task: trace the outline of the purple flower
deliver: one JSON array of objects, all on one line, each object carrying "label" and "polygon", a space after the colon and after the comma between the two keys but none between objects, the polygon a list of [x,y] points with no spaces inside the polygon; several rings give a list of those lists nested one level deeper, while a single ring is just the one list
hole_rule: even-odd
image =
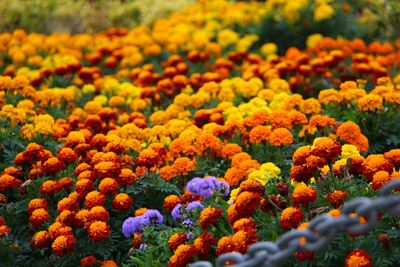
[{"label": "purple flower", "polygon": [[147,244],[143,243],[141,243],[139,247],[139,250],[143,251],[146,250],[147,246]]},{"label": "purple flower", "polygon": [[190,202],[186,208],[186,210],[191,211],[198,209],[203,210],[204,208],[204,206],[198,201],[192,201],[194,202]]},{"label": "purple flower", "polygon": [[214,185],[216,189],[222,193],[222,195],[226,196],[228,195],[230,191],[230,187],[228,183],[219,180],[215,177],[212,176],[205,179],[211,181]]},{"label": "purple flower", "polygon": [[212,180],[210,179],[204,178],[203,180],[202,178],[202,182],[200,185],[199,195],[203,197],[204,198],[210,198],[213,193],[215,189],[215,186]]},{"label": "purple flower", "polygon": [[150,209],[146,211],[142,216],[149,221],[149,224],[162,224],[164,219],[160,212],[158,210],[154,209]]},{"label": "purple flower", "polygon": [[122,231],[125,237],[129,238],[133,234],[139,231],[143,230],[145,221],[143,220],[142,216],[137,216],[139,217],[130,217],[126,219],[123,223],[122,227]]},{"label": "purple flower", "polygon": [[189,219],[185,219],[182,223],[184,226],[189,227],[193,225],[193,221]]},{"label": "purple flower", "polygon": [[177,221],[181,219],[184,219],[184,217],[180,208],[181,208],[182,204],[177,204],[172,211],[171,214],[173,217],[175,221]]},{"label": "purple flower", "polygon": [[189,181],[186,186],[187,190],[193,194],[194,195],[199,195],[200,193],[200,189],[203,179],[198,177],[196,177]]},{"label": "purple flower", "polygon": [[187,238],[188,240],[192,240],[194,237],[195,236],[193,232],[188,232],[187,234]]}]

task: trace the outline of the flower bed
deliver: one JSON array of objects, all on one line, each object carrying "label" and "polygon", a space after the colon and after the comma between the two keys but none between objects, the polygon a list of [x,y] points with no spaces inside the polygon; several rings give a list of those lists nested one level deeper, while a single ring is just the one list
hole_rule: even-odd
[{"label": "flower bed", "polygon": [[[325,212],[336,218],[344,201],[360,196],[374,197],[383,185],[400,176],[400,74],[400,41],[363,41],[372,33],[377,38],[385,34],[381,31],[366,33],[358,22],[362,16],[355,12],[358,6],[327,1],[299,2],[299,6],[280,1],[253,2],[199,1],[166,18],[157,20],[152,27],[142,26],[130,30],[115,28],[96,34],[34,34],[19,30],[0,34],[0,193],[0,256],[5,266],[183,266],[200,259],[215,260],[218,255],[233,251],[245,253],[249,245],[262,240],[275,240],[283,233],[292,229],[304,229],[311,218]],[[380,214],[378,227],[366,234],[346,233],[338,237],[323,251],[296,253],[285,266],[394,266],[400,261],[400,235],[398,218]],[[360,35],[348,35],[347,39],[336,36],[344,27],[325,32],[323,27],[341,19],[352,20]],[[308,18],[312,26],[312,35],[295,31],[296,23]],[[273,34],[291,28],[299,39],[292,39]],[[359,216],[361,224],[368,219]]]}]

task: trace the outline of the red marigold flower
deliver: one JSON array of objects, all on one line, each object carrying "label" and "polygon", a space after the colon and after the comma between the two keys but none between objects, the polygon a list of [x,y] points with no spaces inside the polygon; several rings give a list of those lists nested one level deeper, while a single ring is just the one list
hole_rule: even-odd
[{"label": "red marigold flower", "polygon": [[90,256],[85,257],[80,260],[80,264],[83,266],[95,266],[97,264],[97,260],[95,256],[92,255]]},{"label": "red marigold flower", "polygon": [[70,189],[70,188],[74,182],[72,178],[68,177],[64,177],[60,179],[57,182],[57,186],[59,190],[65,189],[63,190],[69,191]]},{"label": "red marigold flower", "polygon": [[75,223],[75,215],[76,213],[72,211],[68,210],[63,210],[56,219],[56,222],[59,222],[66,225],[71,226]]},{"label": "red marigold flower", "polygon": [[115,179],[111,178],[105,178],[103,179],[102,179],[98,187],[100,192],[106,195],[107,194],[111,195],[115,194],[119,187],[119,185],[117,181]]},{"label": "red marigold flower", "polygon": [[167,195],[169,196],[165,197],[163,204],[163,206],[166,211],[170,213],[174,208],[177,204],[181,203],[181,199],[178,196],[174,195]]},{"label": "red marigold flower", "polygon": [[71,254],[74,250],[76,242],[76,238],[72,235],[59,235],[54,241],[52,245],[52,248],[55,255],[60,257],[63,256]]},{"label": "red marigold flower", "polygon": [[89,210],[85,209],[83,209],[79,211],[75,214],[75,225],[78,226],[82,226],[87,227],[90,223],[90,215]]},{"label": "red marigold flower", "polygon": [[339,156],[341,152],[341,146],[338,142],[327,137],[322,137],[315,140],[312,148],[311,151],[312,154],[328,160],[333,160]]},{"label": "red marigold flower", "polygon": [[62,162],[65,164],[70,164],[76,161],[78,157],[78,156],[75,151],[70,148],[66,147],[62,148],[61,148],[57,154],[57,158]]},{"label": "red marigold flower", "polygon": [[345,267],[373,267],[372,261],[370,255],[366,252],[364,250],[358,249],[349,253],[346,258],[345,263]]},{"label": "red marigold flower", "polygon": [[295,188],[292,195],[292,202],[294,206],[306,206],[316,201],[317,195],[316,190],[315,190],[310,186],[305,185],[307,184],[302,183]]},{"label": "red marigold flower", "polygon": [[89,164],[85,163],[81,163],[75,168],[74,173],[75,176],[79,176],[80,173],[84,171],[91,171],[92,169],[92,168]]},{"label": "red marigold flower", "polygon": [[258,207],[261,199],[260,195],[261,194],[253,192],[246,191],[242,192],[236,197],[235,201],[236,207],[236,211],[238,214],[239,218],[247,217],[253,215]]},{"label": "red marigold flower", "polygon": [[106,223],[102,221],[94,221],[96,222],[91,223],[89,227],[88,228],[88,234],[90,238],[91,239],[95,241],[100,241],[107,240],[109,236],[110,232],[110,226]]},{"label": "red marigold flower", "polygon": [[133,199],[127,194],[123,193],[118,193],[114,198],[112,202],[113,209],[117,210],[118,211],[125,211],[130,209],[133,203]]},{"label": "red marigold flower", "polygon": [[0,228],[0,238],[7,234],[10,234],[10,230],[8,226],[6,225],[1,225]]},{"label": "red marigold flower", "polygon": [[265,188],[259,181],[255,180],[245,180],[247,181],[243,181],[240,185],[240,192],[246,192],[244,191],[259,193],[260,195],[264,195],[265,191]]},{"label": "red marigold flower", "polygon": [[336,208],[337,208],[343,204],[346,197],[347,197],[348,193],[347,191],[341,190],[336,190],[326,195],[325,197],[329,202],[330,204]]},{"label": "red marigold flower", "polygon": [[174,233],[170,238],[168,242],[168,244],[171,250],[176,250],[179,246],[183,244],[188,240],[187,235],[187,233]]},{"label": "red marigold flower", "polygon": [[92,181],[96,180],[95,179],[95,173],[93,171],[87,170],[88,171],[83,171],[78,175],[77,179],[78,181],[81,180],[86,179]]},{"label": "red marigold flower", "polygon": [[283,229],[285,229],[289,227],[296,228],[304,218],[304,214],[302,210],[298,208],[294,207],[288,207],[282,211],[280,219],[280,224]]},{"label": "red marigold flower", "polygon": [[50,216],[47,210],[43,208],[40,208],[33,211],[29,218],[29,220],[32,226],[37,227],[41,227],[41,225],[45,222],[50,221]]},{"label": "red marigold flower", "polygon": [[204,232],[204,233],[194,240],[194,244],[193,244],[195,247],[197,256],[201,259],[205,259],[208,257],[209,251],[212,245],[214,245],[216,242],[214,238],[214,235],[207,232]]},{"label": "red marigold flower", "polygon": [[39,231],[33,236],[31,246],[35,249],[39,249],[48,248],[51,244],[51,238],[48,232],[46,231]]},{"label": "red marigold flower", "polygon": [[89,192],[93,190],[94,186],[92,181],[88,179],[79,179],[81,180],[77,180],[75,184],[75,189],[78,194],[83,197],[84,196]]},{"label": "red marigold flower", "polygon": [[293,157],[293,164],[296,165],[300,165],[305,164],[307,159],[311,154],[311,146],[303,146],[301,147],[300,147],[294,152]]},{"label": "red marigold flower", "polygon": [[201,211],[199,220],[200,226],[203,230],[206,229],[222,217],[223,210],[216,208],[207,207]]},{"label": "red marigold flower", "polygon": [[184,267],[192,260],[195,255],[196,251],[194,245],[187,245],[181,244],[176,250],[174,254],[170,259],[167,266],[170,267]]},{"label": "red marigold flower", "polygon": [[79,206],[76,200],[68,197],[61,199],[57,204],[57,209],[58,213],[60,213],[65,210],[76,211],[79,207]]},{"label": "red marigold flower", "polygon": [[55,157],[52,157],[50,158],[44,162],[43,167],[42,166],[44,174],[48,176],[54,175],[60,171],[63,170],[64,166],[63,162],[59,160],[59,159]]}]

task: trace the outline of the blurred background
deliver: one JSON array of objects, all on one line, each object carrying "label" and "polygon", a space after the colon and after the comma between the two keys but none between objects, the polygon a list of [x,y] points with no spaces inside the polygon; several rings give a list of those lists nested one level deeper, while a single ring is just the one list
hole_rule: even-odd
[{"label": "blurred background", "polygon": [[166,16],[172,12],[177,10],[195,1],[193,0],[0,0],[0,32],[12,31],[18,28],[22,28],[29,32],[37,32],[49,34],[55,32],[78,33],[93,33],[105,30],[112,27],[122,27],[131,28],[139,24],[150,24],[157,18]]}]

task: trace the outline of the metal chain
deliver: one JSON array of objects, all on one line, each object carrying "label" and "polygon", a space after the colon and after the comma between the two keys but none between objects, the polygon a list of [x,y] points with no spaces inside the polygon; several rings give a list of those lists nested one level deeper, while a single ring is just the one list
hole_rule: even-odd
[{"label": "metal chain", "polygon": [[[374,199],[363,197],[354,199],[344,205],[341,215],[337,217],[333,217],[329,214],[325,214],[316,217],[311,220],[306,230],[293,230],[284,234],[275,242],[259,242],[254,244],[249,247],[245,255],[237,252],[226,253],[218,257],[216,263],[217,267],[225,266],[225,261],[235,262],[235,264],[229,266],[244,267],[254,267],[258,266],[269,267],[281,267],[285,260],[296,252],[316,251],[327,245],[338,233],[345,232],[349,232],[355,234],[361,234],[369,231],[377,224],[377,215],[385,212],[396,216],[400,216],[400,194],[393,194],[392,190],[400,188],[400,179],[397,179],[384,186],[380,192],[380,196]],[[200,261],[191,265],[191,267],[213,267],[212,263],[205,261]],[[364,222],[361,221],[361,217],[365,218]],[[305,242],[300,242],[301,239],[307,241]]]}]

